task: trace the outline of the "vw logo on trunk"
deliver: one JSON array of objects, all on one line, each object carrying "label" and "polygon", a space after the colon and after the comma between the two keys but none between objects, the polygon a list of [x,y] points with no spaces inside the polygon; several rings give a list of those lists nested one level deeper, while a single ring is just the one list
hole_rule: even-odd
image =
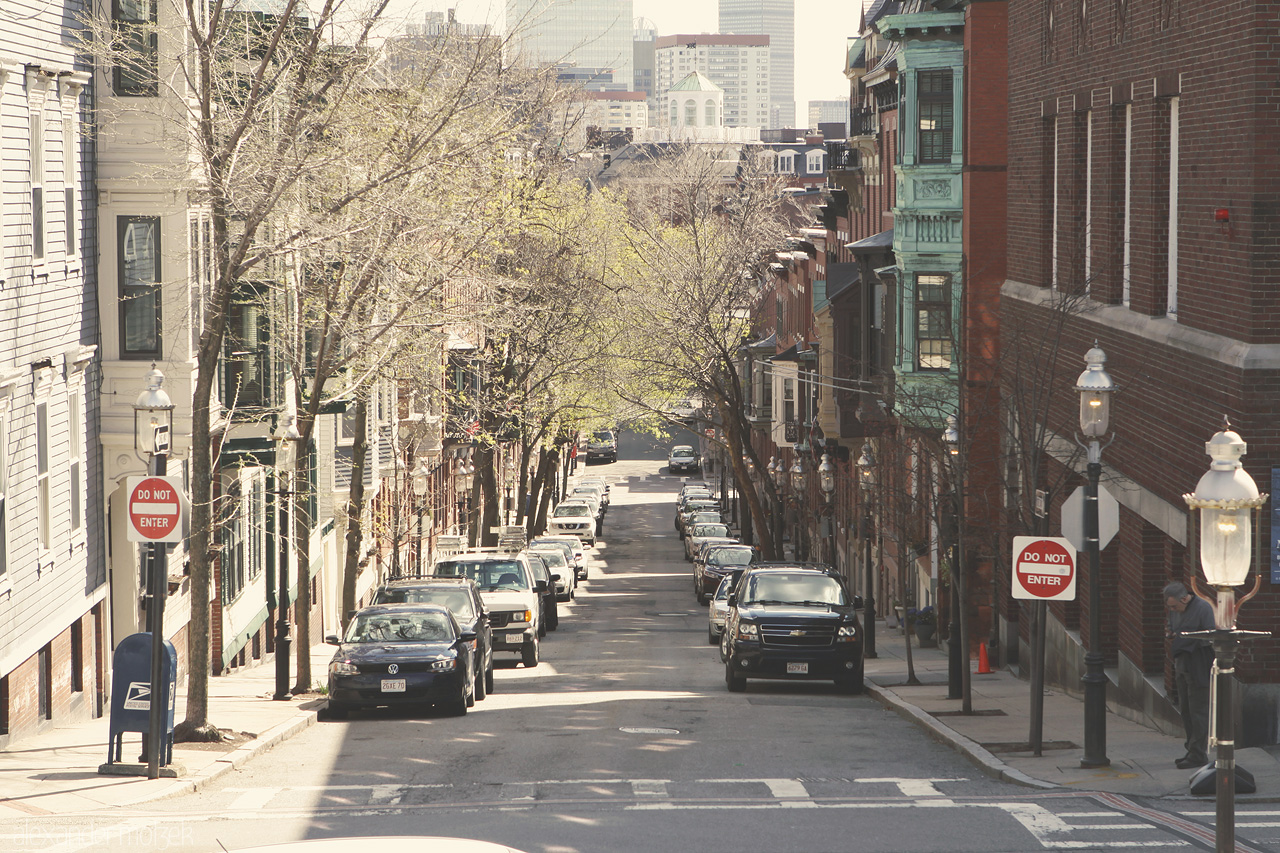
[{"label": "vw logo on trunk", "polygon": [[393,675],[398,673],[399,669],[398,665],[394,663],[389,664],[387,669],[388,673]]}]

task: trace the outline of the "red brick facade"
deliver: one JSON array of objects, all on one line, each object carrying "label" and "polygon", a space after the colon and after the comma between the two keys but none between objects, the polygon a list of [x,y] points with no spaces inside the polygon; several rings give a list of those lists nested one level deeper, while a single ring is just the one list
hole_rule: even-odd
[{"label": "red brick facade", "polygon": [[76,720],[98,717],[104,713],[105,689],[104,678],[106,653],[101,603],[75,620],[39,652],[16,667],[3,677],[3,699],[0,703],[4,716],[0,721],[0,746],[38,733],[46,728]]},{"label": "red brick facade", "polygon": [[[1265,492],[1280,449],[1280,350],[1280,239],[1280,99],[1276,99],[1280,5],[1268,0],[1240,0],[1211,4],[1139,2],[1082,5],[1065,0],[1010,0],[1009,203],[1008,277],[1001,316],[1005,344],[1029,358],[1034,330],[1061,342],[1038,352],[1050,362],[1039,375],[1054,388],[1046,423],[1069,447],[1078,412],[1073,383],[1094,340],[1108,353],[1107,369],[1119,387],[1110,420],[1117,439],[1103,453],[1104,477],[1121,502],[1121,532],[1103,553],[1104,651],[1112,662],[1141,673],[1159,673],[1167,666],[1160,589],[1170,579],[1188,579],[1199,567],[1186,554],[1188,514],[1182,498],[1209,467],[1204,445],[1227,413],[1250,448],[1244,464]],[[1244,742],[1276,742],[1273,683],[1280,681],[1280,643],[1247,643],[1238,677],[1246,683],[1246,718],[1261,720],[1241,731]],[[1280,596],[1268,581],[1264,555],[1262,594],[1241,610],[1241,627],[1266,628],[1280,615]],[[1048,481],[1066,475],[1054,497],[1058,503],[1081,479],[1059,452],[1048,465]],[[1090,297],[1068,312],[1054,311],[1038,303],[1056,291]],[[1084,605],[1054,608],[1067,629],[1079,628],[1089,616]],[[1215,219],[1225,209],[1230,222]]]}]

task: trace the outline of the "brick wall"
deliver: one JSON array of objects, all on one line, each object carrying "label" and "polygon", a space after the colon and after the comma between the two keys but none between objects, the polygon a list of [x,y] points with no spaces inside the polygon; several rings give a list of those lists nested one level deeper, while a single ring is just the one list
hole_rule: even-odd
[{"label": "brick wall", "polygon": [[[49,656],[49,704],[47,716],[41,713],[40,694],[42,654],[33,655],[8,673],[8,705],[4,711],[8,724],[8,734],[0,737],[0,746],[6,746],[50,727],[70,721],[99,716],[102,712],[98,703],[101,676],[96,650],[102,642],[93,613],[89,612],[75,620],[76,630],[70,625],[51,640],[47,647]],[[73,632],[80,636],[78,663],[73,669]],[[79,670],[79,679],[75,679],[75,670]]]}]

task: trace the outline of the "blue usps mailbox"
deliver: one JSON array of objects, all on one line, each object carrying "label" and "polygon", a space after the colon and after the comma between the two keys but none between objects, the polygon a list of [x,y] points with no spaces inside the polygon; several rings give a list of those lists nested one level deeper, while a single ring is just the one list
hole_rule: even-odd
[{"label": "blue usps mailbox", "polygon": [[[113,656],[112,694],[109,724],[108,764],[121,761],[123,732],[148,733],[150,728],[151,676],[151,657],[152,641],[150,632],[140,632],[126,637],[117,647]],[[160,765],[169,765],[172,759],[177,660],[176,649],[167,640],[164,644],[166,652],[162,660],[162,695],[159,699],[167,710],[165,717],[165,727]]]}]

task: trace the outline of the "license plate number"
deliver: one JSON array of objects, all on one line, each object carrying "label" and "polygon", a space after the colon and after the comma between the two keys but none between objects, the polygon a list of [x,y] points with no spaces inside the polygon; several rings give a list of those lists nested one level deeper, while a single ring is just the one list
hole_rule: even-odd
[{"label": "license plate number", "polygon": [[381,683],[381,692],[406,692],[406,679],[383,679]]},{"label": "license plate number", "polygon": [[509,643],[519,643],[523,641],[523,632],[517,632],[513,633],[509,633],[506,637],[506,641]]},{"label": "license plate number", "polygon": [[809,666],[807,663],[788,663],[786,666],[786,670],[787,674],[808,674]]}]

